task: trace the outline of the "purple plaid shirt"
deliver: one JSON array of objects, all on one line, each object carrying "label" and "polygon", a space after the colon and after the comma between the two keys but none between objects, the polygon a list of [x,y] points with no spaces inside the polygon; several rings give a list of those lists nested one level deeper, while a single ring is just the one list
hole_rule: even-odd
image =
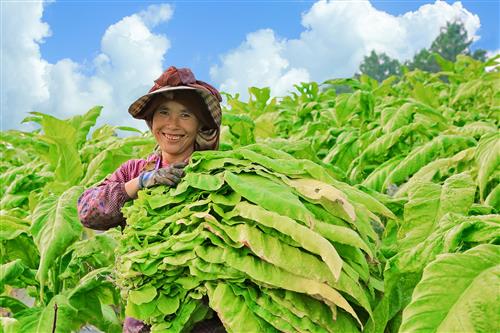
[{"label": "purple plaid shirt", "polygon": [[[79,217],[82,224],[86,227],[98,230],[106,230],[120,225],[125,226],[125,219],[120,210],[126,202],[132,200],[128,195],[125,189],[125,183],[139,176],[146,164],[152,162],[156,162],[156,169],[159,168],[161,160],[158,155],[152,154],[146,159],[136,159],[130,160],[121,165],[117,170],[97,186],[86,190],[80,197],[77,205]],[[162,163],[162,167],[168,166],[168,163]]]}]

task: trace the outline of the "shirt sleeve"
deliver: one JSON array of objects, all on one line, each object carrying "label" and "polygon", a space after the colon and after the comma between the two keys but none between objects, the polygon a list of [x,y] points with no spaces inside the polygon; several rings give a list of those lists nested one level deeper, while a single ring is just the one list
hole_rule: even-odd
[{"label": "shirt sleeve", "polygon": [[84,226],[92,229],[101,230],[106,230],[118,226],[125,226],[126,222],[121,210],[126,202],[132,200],[127,193],[125,189],[125,183],[138,176],[145,162],[144,160],[131,160],[121,165],[116,171],[97,186],[86,190],[80,197],[77,204],[79,219]]}]

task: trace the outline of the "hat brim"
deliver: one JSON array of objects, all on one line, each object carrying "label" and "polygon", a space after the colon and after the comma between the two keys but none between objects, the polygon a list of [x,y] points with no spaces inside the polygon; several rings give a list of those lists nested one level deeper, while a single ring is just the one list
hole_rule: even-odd
[{"label": "hat brim", "polygon": [[135,101],[131,104],[128,110],[133,117],[137,119],[146,119],[148,115],[145,113],[147,105],[154,96],[168,91],[183,90],[198,90],[192,87],[182,86],[178,86],[176,87],[162,87],[154,91],[144,95],[140,97]]},{"label": "hat brim", "polygon": [[220,127],[221,119],[221,113],[220,104],[216,97],[212,95],[209,91],[205,89],[188,86],[165,86],[167,87],[162,87],[154,91],[140,97],[130,105],[128,111],[134,118],[138,119],[142,119],[146,120],[150,115],[146,114],[148,104],[154,96],[163,93],[170,91],[187,90],[195,91],[199,93],[204,101],[207,107],[210,116],[213,120],[217,127]]}]

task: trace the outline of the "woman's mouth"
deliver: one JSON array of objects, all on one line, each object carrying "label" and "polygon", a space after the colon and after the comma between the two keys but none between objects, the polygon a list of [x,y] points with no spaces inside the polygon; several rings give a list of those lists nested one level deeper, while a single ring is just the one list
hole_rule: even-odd
[{"label": "woman's mouth", "polygon": [[184,136],[185,135],[171,134],[165,133],[161,133],[164,138],[169,141],[177,141],[181,140]]}]

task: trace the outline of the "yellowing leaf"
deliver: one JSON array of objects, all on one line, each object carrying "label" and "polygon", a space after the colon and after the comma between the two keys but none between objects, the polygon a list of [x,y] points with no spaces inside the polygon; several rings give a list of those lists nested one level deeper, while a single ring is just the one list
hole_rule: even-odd
[{"label": "yellowing leaf", "polygon": [[286,181],[288,185],[292,186],[294,188],[300,193],[314,202],[319,203],[326,209],[334,214],[351,222],[356,219],[356,214],[353,206],[347,199],[344,193],[330,185],[314,179],[291,179]]}]

